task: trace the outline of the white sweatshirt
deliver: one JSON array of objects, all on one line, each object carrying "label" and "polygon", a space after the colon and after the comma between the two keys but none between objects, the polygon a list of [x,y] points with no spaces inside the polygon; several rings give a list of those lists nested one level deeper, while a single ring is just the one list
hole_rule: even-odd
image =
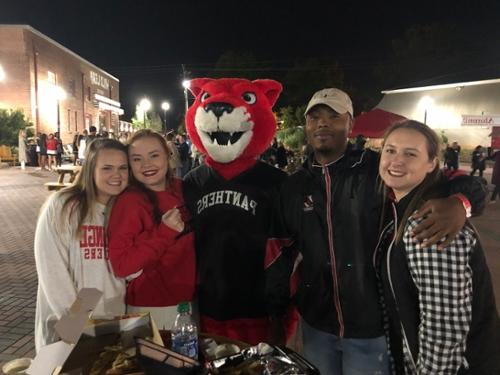
[{"label": "white sweatshirt", "polygon": [[82,228],[82,235],[75,235],[77,228],[77,215],[61,220],[62,206],[65,198],[60,192],[51,196],[42,208],[36,227],[34,247],[36,266],[39,280],[36,310],[35,327],[35,342],[37,353],[42,346],[58,341],[54,328],[54,324],[69,308],[75,300],[77,292],[84,287],[94,287],[103,292],[103,296],[94,310],[93,316],[112,316],[124,314],[125,310],[125,281],[114,276],[108,260],[107,242],[105,236],[106,232],[104,226],[105,214],[105,206],[98,203],[94,206],[95,215],[89,214]]}]

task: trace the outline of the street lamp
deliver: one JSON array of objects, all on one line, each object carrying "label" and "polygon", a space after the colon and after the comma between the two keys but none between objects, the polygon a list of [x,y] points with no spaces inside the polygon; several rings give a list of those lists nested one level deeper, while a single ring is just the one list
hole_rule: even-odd
[{"label": "street lamp", "polygon": [[187,91],[190,87],[190,80],[184,80],[182,81],[182,85],[184,88],[185,106],[185,111],[187,115],[188,107],[188,96]]},{"label": "street lamp", "polygon": [[167,122],[166,120],[167,112],[170,108],[170,106],[169,102],[165,101],[161,104],[161,108],[163,109],[164,113],[164,132],[166,132],[167,128]]},{"label": "street lamp", "polygon": [[144,98],[140,101],[139,106],[140,108],[143,113],[144,127],[145,129],[146,127],[146,118],[147,110],[148,112],[151,108],[151,103],[149,99],[145,98]]}]

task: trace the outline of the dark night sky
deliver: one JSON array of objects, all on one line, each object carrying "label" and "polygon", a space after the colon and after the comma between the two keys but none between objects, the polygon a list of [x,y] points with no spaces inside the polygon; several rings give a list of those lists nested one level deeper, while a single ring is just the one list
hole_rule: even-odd
[{"label": "dark night sky", "polygon": [[28,24],[120,79],[121,102],[128,114],[142,96],[150,96],[157,108],[162,99],[168,99],[179,112],[182,108],[181,64],[186,64],[193,77],[210,74],[206,69],[224,52],[230,50],[250,51],[261,61],[268,61],[269,71],[262,71],[261,78],[272,76],[272,67],[292,65],[295,58],[322,57],[333,57],[341,63],[347,78],[354,82],[373,64],[383,64],[387,58],[391,40],[400,36],[409,26],[436,23],[445,23],[453,26],[463,38],[463,51],[481,54],[478,65],[498,64],[500,45],[500,2],[495,0],[472,1],[460,0],[455,1],[443,0],[410,2],[404,1],[325,1],[304,0],[300,1],[248,1],[108,0],[94,1],[62,0],[0,0],[0,23]]}]

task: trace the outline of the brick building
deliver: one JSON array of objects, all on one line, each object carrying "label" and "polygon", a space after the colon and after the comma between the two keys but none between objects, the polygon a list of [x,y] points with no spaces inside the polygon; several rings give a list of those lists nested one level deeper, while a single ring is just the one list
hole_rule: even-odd
[{"label": "brick building", "polygon": [[75,133],[80,133],[91,126],[96,126],[98,130],[119,131],[119,115],[123,113],[119,101],[119,80],[45,35],[27,25],[0,25],[0,108],[13,109],[22,109],[27,117],[35,126],[35,131],[49,134],[59,130],[64,143],[70,143]]}]

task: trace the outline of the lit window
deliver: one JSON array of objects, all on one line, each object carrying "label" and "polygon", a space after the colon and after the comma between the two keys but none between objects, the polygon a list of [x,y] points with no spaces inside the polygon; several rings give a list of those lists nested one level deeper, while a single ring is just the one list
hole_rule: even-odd
[{"label": "lit window", "polygon": [[48,82],[55,85],[56,83],[56,77],[55,73],[54,73],[50,71],[48,71],[47,78]]}]

